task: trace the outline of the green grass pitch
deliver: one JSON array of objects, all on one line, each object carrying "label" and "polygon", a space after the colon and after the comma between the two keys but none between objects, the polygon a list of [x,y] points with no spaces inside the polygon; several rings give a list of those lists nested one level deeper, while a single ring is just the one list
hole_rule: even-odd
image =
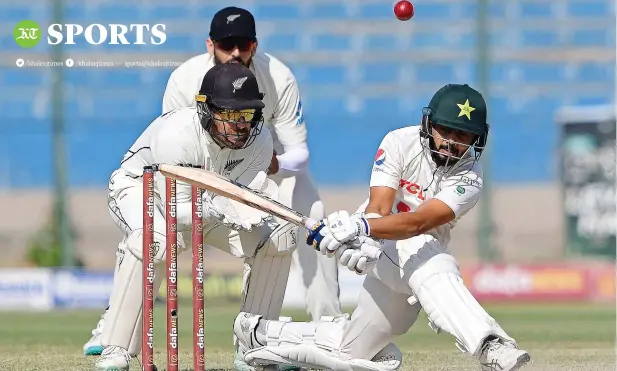
[{"label": "green grass pitch", "polygon": [[[562,304],[542,305],[503,305],[486,305],[487,309],[500,323],[532,356],[532,363],[524,370],[551,371],[615,371],[615,306]],[[2,370],[28,371],[33,370],[57,371],[76,370],[92,370],[96,357],[83,357],[81,348],[97,321],[101,312],[87,311],[55,311],[35,313],[0,312],[0,365]],[[396,342],[404,354],[404,370],[433,371],[457,371],[478,370],[478,364],[473,358],[458,351],[451,336],[444,333],[436,334],[428,326],[425,316],[421,316],[411,330]],[[218,304],[206,306],[206,364],[208,369],[230,369],[232,364],[232,322],[238,308],[238,304]],[[191,324],[191,304],[182,302],[180,306],[180,346],[182,370],[192,370]],[[156,360],[159,370],[164,370],[165,348],[165,324],[164,307],[158,304],[156,312]],[[293,316],[295,320],[306,320],[307,316],[301,311],[285,310],[283,314]],[[139,364],[135,360],[132,369],[139,370]]]}]

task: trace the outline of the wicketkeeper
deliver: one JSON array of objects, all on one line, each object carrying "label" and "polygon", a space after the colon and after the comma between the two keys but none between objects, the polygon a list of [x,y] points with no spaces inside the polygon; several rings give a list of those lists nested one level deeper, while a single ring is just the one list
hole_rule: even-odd
[{"label": "wicketkeeper", "polygon": [[[272,136],[263,125],[263,97],[254,74],[241,64],[221,64],[210,69],[203,79],[196,100],[196,106],[171,110],[153,121],[125,154],[119,169],[113,172],[109,184],[109,209],[114,222],[125,234],[118,246],[118,258],[110,304],[102,337],[103,352],[96,363],[96,371],[128,371],[131,358],[139,353],[142,335],[142,275],[143,167],[157,163],[200,166],[223,175],[277,200],[278,186],[266,176],[273,152]],[[226,198],[205,192],[202,200],[205,220],[205,231],[204,243],[219,248],[245,260],[241,311],[259,314],[265,318],[278,319],[283,301],[289,269],[289,256],[298,244],[298,227]],[[155,293],[165,277],[165,214],[166,180],[161,174],[155,174],[155,191],[154,239],[157,246],[154,258],[155,266]],[[191,245],[192,187],[178,180],[176,190],[179,254]]]}]

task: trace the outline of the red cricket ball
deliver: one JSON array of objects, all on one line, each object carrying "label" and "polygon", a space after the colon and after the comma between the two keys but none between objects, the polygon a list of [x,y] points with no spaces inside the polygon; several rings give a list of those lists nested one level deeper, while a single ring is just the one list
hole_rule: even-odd
[{"label": "red cricket ball", "polygon": [[398,2],[397,2],[395,6],[394,7],[394,11],[396,18],[402,21],[406,21],[412,18],[414,14],[414,8],[412,3],[406,0],[402,0]]}]

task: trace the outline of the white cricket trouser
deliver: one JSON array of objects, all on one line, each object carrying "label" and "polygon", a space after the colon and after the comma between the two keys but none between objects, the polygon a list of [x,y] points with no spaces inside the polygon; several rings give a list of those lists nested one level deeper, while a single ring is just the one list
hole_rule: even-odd
[{"label": "white cricket trouser", "polygon": [[357,306],[343,336],[342,347],[350,350],[352,358],[369,359],[389,343],[408,331],[415,322],[422,307],[427,314],[431,327],[448,332],[453,335],[459,348],[471,354],[476,354],[487,336],[494,335],[514,342],[476,301],[462,282],[456,261],[432,235],[421,235],[406,240],[394,241],[386,241],[384,245],[384,253],[373,270],[368,273],[363,285]]},{"label": "white cricket trouser", "polygon": [[399,268],[383,255],[378,262],[374,269],[368,273],[365,279],[358,299],[358,303],[351,316],[350,323],[346,326],[341,348],[348,349],[352,358],[369,359],[389,343],[395,341],[397,337],[406,333],[415,322],[421,309],[420,303],[410,304],[408,300],[414,294],[405,279],[409,277],[409,273],[405,273],[405,264],[399,264],[398,255],[395,245],[392,241],[386,241],[384,253],[404,269]]},{"label": "white cricket trouser", "polygon": [[[306,310],[313,320],[318,320],[323,316],[339,316],[342,312],[339,297],[339,290],[337,261],[319,253],[312,247],[301,241],[300,245],[293,254],[292,266],[301,274],[303,283],[306,290],[307,305]],[[306,171],[295,176],[283,177],[276,175],[270,176],[279,186],[279,202],[317,220],[323,219],[325,215],[324,207],[317,190],[309,173]],[[299,234],[304,242],[306,230],[301,228]]]}]

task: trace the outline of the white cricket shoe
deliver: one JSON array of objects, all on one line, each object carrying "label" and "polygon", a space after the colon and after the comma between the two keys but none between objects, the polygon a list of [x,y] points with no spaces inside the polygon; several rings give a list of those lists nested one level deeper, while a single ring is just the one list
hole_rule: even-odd
[{"label": "white cricket shoe", "polygon": [[530,361],[530,355],[525,351],[517,348],[511,344],[507,343],[504,343],[498,339],[485,341],[480,353],[479,359],[482,371],[514,371],[519,369]]},{"label": "white cricket shoe", "polygon": [[236,344],[243,353],[247,350],[262,346],[257,342],[256,335],[256,329],[262,316],[260,315],[243,312],[240,312],[237,316],[234,322],[234,331]]},{"label": "white cricket shoe", "polygon": [[123,348],[115,346],[109,346],[104,348],[100,357],[96,362],[95,371],[128,371],[131,359],[131,357],[127,350]]},{"label": "white cricket shoe", "polygon": [[85,343],[83,347],[83,351],[85,356],[95,355],[99,355],[103,352],[103,347],[101,344],[101,339],[105,322],[105,318],[107,310],[101,316],[99,321],[97,324],[96,328],[92,330],[92,337]]},{"label": "white cricket shoe", "polygon": [[[234,363],[234,371],[256,371],[256,369],[248,364],[244,361],[244,355],[246,351],[255,348],[261,347],[256,338],[256,329],[262,316],[244,312],[239,313],[234,322],[234,344],[236,348]],[[303,371],[305,370],[291,365],[268,365],[266,366],[260,366],[259,371]]]},{"label": "white cricket shoe", "polygon": [[234,371],[255,371],[255,368],[247,364],[244,360],[244,353],[248,350],[261,346],[256,342],[255,335],[255,331],[260,319],[262,316],[243,312],[239,313],[234,322],[234,344],[236,349],[235,353],[234,366]]}]

